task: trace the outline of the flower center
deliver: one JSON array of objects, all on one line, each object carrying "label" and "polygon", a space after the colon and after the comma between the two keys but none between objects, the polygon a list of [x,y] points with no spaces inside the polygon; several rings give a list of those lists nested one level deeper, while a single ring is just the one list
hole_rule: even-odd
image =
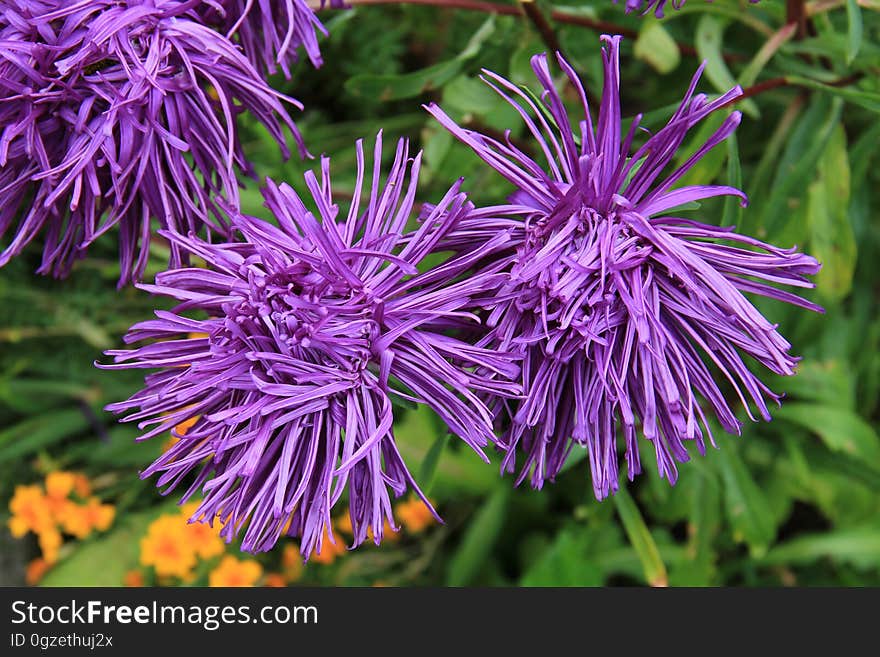
[{"label": "flower center", "polygon": [[[251,269],[245,272],[250,282],[248,291],[237,305],[226,307],[224,341],[243,341],[251,351],[277,354],[347,372],[360,373],[373,361],[372,343],[380,333],[379,322],[382,304],[370,296],[356,280],[351,281],[330,271],[322,262],[313,264],[298,260],[269,274]],[[265,363],[266,374],[273,376],[279,369],[274,361]],[[228,344],[224,351],[235,345]]]}]

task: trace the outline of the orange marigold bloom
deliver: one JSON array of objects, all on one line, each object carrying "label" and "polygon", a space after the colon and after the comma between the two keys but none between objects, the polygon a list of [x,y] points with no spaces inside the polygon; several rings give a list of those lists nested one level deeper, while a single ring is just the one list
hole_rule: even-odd
[{"label": "orange marigold bloom", "polygon": [[225,544],[223,540],[219,535],[219,524],[212,527],[205,523],[201,522],[186,523],[186,522],[184,532],[191,547],[200,558],[207,559],[217,556],[223,553],[225,548]]},{"label": "orange marigold bloom", "polygon": [[397,516],[408,532],[419,533],[437,521],[428,507],[419,498],[413,498],[405,502],[400,503],[395,510]]},{"label": "orange marigold bloom", "polygon": [[140,563],[145,566],[152,566],[159,577],[174,576],[186,580],[191,574],[191,570],[196,564],[196,555],[191,545],[189,545],[185,531],[186,524],[176,515],[164,515],[155,520],[149,527],[146,535],[141,541]]},{"label": "orange marigold bloom", "polygon": [[102,504],[98,498],[91,497],[83,508],[88,521],[93,529],[100,531],[106,531],[112,523],[115,517],[115,506],[107,504]]},{"label": "orange marigold bloom", "polygon": [[263,574],[263,568],[258,562],[251,560],[240,560],[232,556],[227,555],[221,560],[219,565],[209,574],[209,587],[253,587]]},{"label": "orange marigold bloom", "polygon": [[37,584],[43,577],[47,571],[52,565],[43,558],[36,558],[27,565],[25,575],[25,580],[27,584],[32,586]]},{"label": "orange marigold bloom", "polygon": [[86,512],[85,507],[68,500],[63,506],[63,509],[57,511],[55,515],[64,532],[80,539],[87,537],[91,532],[92,528]]},{"label": "orange marigold bloom", "polygon": [[217,518],[213,527],[204,521],[202,515],[192,522],[188,521],[195,516],[200,502],[196,501],[181,505],[180,510],[184,520],[185,529],[183,530],[189,543],[199,557],[203,559],[209,559],[224,553],[225,543],[219,534],[222,525]]},{"label": "orange marigold bloom", "polygon": [[61,533],[53,526],[38,533],[38,543],[46,563],[53,564],[57,561],[60,548],[62,544],[62,540]]},{"label": "orange marigold bloom", "polygon": [[124,585],[127,587],[144,587],[144,579],[143,574],[140,570],[134,569],[136,570],[131,570],[125,573],[123,580]]},{"label": "orange marigold bloom", "polygon": [[73,491],[76,479],[74,473],[59,471],[55,471],[48,474],[45,479],[45,487],[47,497],[57,500],[66,499]]},{"label": "orange marigold bloom", "polygon": [[285,587],[287,584],[286,578],[283,574],[279,573],[270,573],[265,576],[264,581],[264,586],[269,587]]},{"label": "orange marigold bloom", "polygon": [[86,504],[80,505],[67,501],[58,517],[60,523],[65,532],[81,539],[87,537],[93,530],[106,531],[112,523],[115,517],[115,506],[106,504],[102,504],[98,498],[90,497]]},{"label": "orange marigold bloom", "polygon": [[9,504],[9,509],[12,515],[8,522],[9,529],[14,537],[19,538],[23,536],[29,531],[39,534],[54,528],[54,523],[48,502],[41,488],[36,485],[16,486],[12,499]]},{"label": "orange marigold bloom", "polygon": [[334,562],[337,556],[345,554],[346,550],[344,542],[330,529],[326,529],[325,532],[320,553],[316,550],[311,554],[310,559],[311,562],[322,564],[329,564]]}]

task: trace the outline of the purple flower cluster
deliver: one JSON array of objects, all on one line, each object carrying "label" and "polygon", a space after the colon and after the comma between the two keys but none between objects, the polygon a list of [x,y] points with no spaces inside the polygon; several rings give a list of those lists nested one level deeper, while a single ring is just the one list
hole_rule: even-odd
[{"label": "purple flower cluster", "polygon": [[412,488],[429,506],[403,461],[393,439],[393,397],[428,405],[477,453],[494,440],[491,415],[479,396],[509,395],[518,369],[509,354],[474,347],[449,335],[475,322],[464,309],[484,289],[497,287],[505,276],[488,268],[476,275],[463,277],[473,264],[503,245],[509,236],[501,232],[477,249],[420,273],[417,268],[471,208],[456,184],[412,232],[405,231],[413,210],[421,156],[410,159],[407,144],[401,140],[386,180],[381,183],[381,136],[377,139],[372,173],[366,167],[362,143],[357,144],[358,176],[348,212],[334,203],[327,158],[322,160],[320,178],[309,172],[304,181],[318,214],[313,214],[290,186],[269,181],[263,196],[278,226],[231,211],[230,221],[242,239],[219,245],[166,232],[173,244],[203,259],[211,269],[184,268],[167,271],[142,289],[179,300],[177,308],[134,326],[125,341],[146,343],[133,349],[108,352],[117,362],[107,368],[159,368],[147,377],[145,390],[109,408],[150,427],[143,439],[165,434],[180,422],[197,417],[195,424],[142,475],[160,474],[159,485],[172,488],[187,479],[186,499],[200,489],[204,497],[194,518],[220,519],[227,540],[243,530],[243,550],[269,550],[283,533],[300,537],[303,555],[320,550],[334,507],[347,489],[355,546],[371,535],[380,543],[386,518],[394,527],[389,492],[397,496]]},{"label": "purple flower cluster", "polygon": [[[43,260],[39,272],[62,276],[99,236],[119,225],[121,284],[140,278],[146,265],[152,218],[169,230],[185,233],[207,227],[210,232],[227,232],[213,199],[221,195],[235,204],[239,195],[235,169],[249,170],[236,130],[236,115],[247,110],[271,132],[287,155],[282,126],[292,131],[303,154],[306,148],[285,106],[300,104],[272,90],[232,41],[201,23],[192,8],[199,3],[181,0],[8,0],[0,13],[0,185],[4,201],[0,214],[0,235],[14,233],[0,256],[1,266],[42,233],[44,243]],[[172,266],[181,264],[180,246],[172,246]]]},{"label": "purple flower cluster", "polygon": [[512,241],[486,262],[494,273],[502,261],[508,280],[481,301],[489,331],[476,346],[521,355],[523,398],[496,401],[505,430],[498,444],[505,453],[504,468],[510,472],[521,462],[520,481],[528,475],[536,488],[557,475],[574,444],[587,447],[596,497],[602,498],[618,489],[618,438],[620,434],[630,480],[641,470],[637,438],[639,431],[653,445],[660,474],[675,483],[678,462],[688,461],[688,442],[702,453],[712,436],[706,414],[710,411],[727,432],[738,433],[741,425],[724,390],[728,388],[752,418],[752,406],[769,421],[768,400],[779,400],[747,366],[744,355],[776,374],[793,375],[797,359],[789,354],[790,345],[745,295],[764,296],[820,311],[817,306],[775,286],[813,287],[806,277],[819,271],[817,261],[792,249],[781,249],[735,232],[680,217],[683,205],[727,194],[745,199],[743,192],[727,186],[675,186],[706,153],[734,132],[741,115],[733,111],[703,146],[677,168],[671,163],[692,127],[740,95],[738,87],[713,100],[695,93],[702,67],[669,122],[630,154],[640,130],[638,115],[624,135],[621,131],[618,49],[620,37],[602,37],[605,85],[595,124],[580,80],[565,59],[557,58],[582,105],[572,117],[555,88],[545,55],[533,57],[532,67],[543,88],[544,109],[509,81],[487,71],[487,83],[510,103],[525,121],[538,160],[512,144],[462,128],[435,105],[428,110],[452,133],[516,188],[507,206],[475,210],[449,237],[449,245],[464,252],[490,243],[499,232],[511,233]]},{"label": "purple flower cluster", "polygon": [[[269,550],[282,535],[298,536],[304,556],[321,550],[336,505],[347,502],[356,546],[394,523],[390,498],[412,490],[427,503],[395,444],[393,399],[425,404],[478,455],[490,444],[503,453],[502,468],[537,487],[557,476],[575,445],[587,451],[597,498],[616,492],[621,454],[631,480],[641,470],[638,436],[652,444],[660,474],[673,483],[692,446],[704,453],[714,421],[731,434],[740,432],[739,404],[750,418],[770,419],[769,403],[781,400],[753,370],[755,365],[782,376],[796,372],[790,345],[749,300],[757,295],[818,311],[822,309],[781,286],[808,288],[820,265],[809,256],[682,216],[695,203],[729,196],[745,205],[744,192],[725,185],[681,186],[686,173],[739,126],[740,113],[724,109],[743,93],[737,87],[714,99],[696,92],[701,66],[668,123],[650,134],[636,118],[622,130],[618,37],[603,37],[604,90],[594,119],[583,84],[567,60],[556,57],[576,102],[573,114],[556,88],[546,55],[532,58],[541,100],[488,70],[484,79],[524,119],[526,142],[466,130],[433,103],[427,111],[514,187],[506,204],[477,208],[467,200],[459,180],[437,204],[424,204],[413,224],[421,155],[412,156],[402,140],[383,181],[381,132],[369,168],[361,142],[356,147],[357,175],[349,206],[337,206],[327,158],[304,178],[306,196],[269,180],[263,194],[275,224],[239,212],[232,164],[247,167],[235,134],[235,112],[250,110],[281,140],[281,122],[295,131],[277,96],[256,73],[287,68],[298,45],[317,63],[316,21],[302,0],[97,1],[47,9],[53,2],[20,3],[1,20],[2,87],[15,102],[1,104],[0,185],[14,201],[0,211],[1,232],[32,192],[36,200],[3,257],[7,258],[47,225],[45,269],[60,270],[99,234],[120,224],[124,272],[142,273],[151,216],[159,217],[173,252],[172,268],[141,288],[179,303],[132,328],[109,368],[150,368],[143,391],[108,408],[140,424],[144,440],[171,432],[180,440],[143,472],[169,491],[183,485],[183,500],[201,494],[195,518],[221,522],[228,541],[241,534],[244,551]],[[674,162],[688,135],[711,114],[728,112],[717,130],[686,161]],[[210,208],[224,241],[198,235]],[[627,5],[662,12],[663,1]],[[190,255],[206,263],[205,269],[183,266]],[[184,436],[173,427],[193,420]],[[240,49],[204,22],[228,33]]]}]

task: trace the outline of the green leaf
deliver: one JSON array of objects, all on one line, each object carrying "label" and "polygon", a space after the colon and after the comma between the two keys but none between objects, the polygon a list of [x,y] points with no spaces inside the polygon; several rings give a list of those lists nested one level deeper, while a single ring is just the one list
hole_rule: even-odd
[{"label": "green leaf", "polygon": [[637,58],[647,63],[659,73],[664,74],[671,72],[679,65],[681,57],[678,46],[663,25],[654,18],[644,20],[638,36],[634,46],[634,53]]},{"label": "green leaf", "polygon": [[840,452],[876,468],[880,465],[880,438],[871,426],[851,410],[816,404],[796,403],[788,403],[775,411],[776,417],[797,424],[818,435],[827,447],[833,451]]},{"label": "green leaf", "polygon": [[[484,494],[495,486],[498,479],[497,471],[482,461],[480,457],[467,447],[456,445],[462,449],[446,448],[437,455],[438,460],[430,486],[440,494],[467,492],[477,494]],[[435,446],[438,437],[446,433],[447,429],[439,427],[439,418],[427,407],[422,406],[415,410],[407,410],[402,419],[395,422],[394,430],[398,449],[406,462],[413,463],[423,463]]]},{"label": "green leaf", "polygon": [[819,163],[819,178],[809,186],[807,212],[810,228],[812,253],[822,264],[822,268],[816,278],[818,293],[828,301],[839,301],[848,295],[851,290],[857,257],[857,247],[852,226],[849,220],[848,208],[850,200],[850,168],[847,153],[846,136],[842,125],[838,124],[834,129]]},{"label": "green leaf", "polygon": [[[738,141],[735,133],[727,137],[727,185],[742,190],[742,173]],[[721,226],[740,226],[743,213],[743,206],[740,198],[735,196],[729,196],[725,198]]]},{"label": "green leaf", "polygon": [[67,464],[79,461],[87,463],[91,466],[101,466],[135,468],[145,466],[161,456],[163,445],[168,441],[168,436],[158,436],[149,440],[137,442],[136,438],[142,433],[130,425],[112,427],[107,433],[107,440],[102,440],[96,437],[79,441],[61,454],[61,462]]},{"label": "green leaf", "polygon": [[592,543],[587,532],[574,529],[563,529],[556,537],[554,541],[526,571],[521,578],[519,584],[526,587],[563,586],[601,586],[604,579],[602,571],[591,559],[590,550]]},{"label": "green leaf", "polygon": [[668,586],[668,578],[666,568],[656,544],[638,508],[626,489],[622,487],[613,497],[615,505],[631,545],[638,555],[647,583],[652,586]]},{"label": "green leaf", "polygon": [[76,408],[71,408],[42,414],[38,416],[24,420],[0,432],[0,464],[24,457],[46,447],[82,432],[89,426],[89,421],[83,411]]},{"label": "green leaf", "polygon": [[836,563],[848,563],[863,569],[880,567],[880,527],[868,526],[835,530],[825,533],[802,536],[776,546],[761,559],[762,563],[769,565],[809,564],[823,558],[829,558]]},{"label": "green leaf", "polygon": [[752,555],[756,557],[763,555],[775,537],[776,529],[772,510],[762,490],[755,481],[738,454],[735,444],[726,443],[717,456],[716,461],[721,469],[726,513],[732,529],[734,541],[746,542]]},{"label": "green leaf", "polygon": [[[718,19],[706,13],[700,19],[697,25],[695,40],[695,46],[699,57],[706,61],[705,74],[707,78],[719,92],[725,93],[737,85],[736,81],[723,58],[723,41],[726,22]],[[752,99],[746,99],[740,103],[743,112],[754,118],[760,117],[760,112],[758,107]]]},{"label": "green leaf", "polygon": [[819,402],[835,407],[855,409],[855,393],[852,374],[847,363],[837,359],[820,360],[806,359],[797,364],[797,377],[779,376],[767,381],[771,388],[784,391],[787,397],[795,397],[800,400],[807,400]]},{"label": "green leaf", "polygon": [[788,83],[820,91],[830,95],[835,96],[876,113],[880,113],[880,94],[844,86],[835,86],[818,82],[809,78],[795,75],[790,75],[785,77]]},{"label": "green leaf", "polygon": [[415,97],[427,92],[441,88],[460,73],[464,64],[478,54],[484,42],[495,30],[495,15],[491,15],[473,35],[464,50],[452,59],[440,62],[420,70],[402,74],[366,74],[356,75],[348,79],[345,84],[346,91],[356,96],[375,98],[385,102]]},{"label": "green leaf", "polygon": [[459,112],[462,116],[477,115],[486,115],[498,106],[499,101],[504,102],[491,88],[480,80],[464,75],[459,75],[446,86],[443,91],[443,107],[446,112]]},{"label": "green leaf", "polygon": [[446,580],[447,586],[465,586],[473,581],[491,553],[503,526],[512,489],[509,482],[502,480],[496,486],[494,491],[471,521],[449,565]]},{"label": "green leaf", "polygon": [[846,0],[847,15],[848,21],[848,33],[847,64],[851,64],[858,54],[861,48],[863,35],[863,29],[861,11],[857,0]]},{"label": "green leaf", "polygon": [[346,81],[345,86],[346,90],[354,96],[374,98],[384,102],[415,97],[427,92],[441,88],[460,73],[463,63],[457,59],[453,59],[436,64],[420,70],[404,74],[363,74],[353,77]]},{"label": "green leaf", "polygon": [[422,462],[419,472],[418,482],[425,495],[429,495],[437,473],[437,467],[440,461],[440,458],[449,442],[450,435],[445,432],[436,438],[434,443],[425,456]]},{"label": "green leaf", "polygon": [[688,540],[686,550],[686,558],[681,567],[671,572],[671,583],[676,586],[708,586],[712,584],[715,574],[715,564],[717,556],[712,544],[721,526],[721,501],[719,481],[708,468],[694,474],[695,480],[691,494],[691,507],[688,523]]},{"label": "green leaf", "polygon": [[67,381],[59,381],[48,379],[40,379],[18,378],[14,374],[9,378],[0,379],[0,402],[20,414],[31,415],[44,412],[51,408],[62,404],[69,405],[72,400],[79,400],[85,402],[90,402],[95,400],[99,394],[98,389],[78,383]]},{"label": "green leaf", "polygon": [[851,184],[853,189],[857,189],[861,187],[869,172],[872,159],[877,155],[877,143],[880,143],[880,121],[877,121],[863,132],[854,143],[849,153],[849,157],[852,169],[851,176]]},{"label": "green leaf", "polygon": [[792,220],[794,207],[801,202],[801,196],[808,187],[820,158],[823,154],[837,126],[842,108],[842,102],[838,99],[830,101],[824,96],[814,98],[809,111],[805,114],[791,133],[784,153],[778,164],[777,171],[769,198],[762,206],[762,224],[766,232],[764,236],[775,238]]}]

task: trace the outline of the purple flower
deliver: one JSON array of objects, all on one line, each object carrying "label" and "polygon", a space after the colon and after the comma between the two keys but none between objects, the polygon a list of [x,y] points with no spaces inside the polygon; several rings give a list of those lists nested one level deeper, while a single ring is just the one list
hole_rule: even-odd
[{"label": "purple flower", "polygon": [[713,100],[694,93],[703,67],[694,77],[682,103],[664,127],[649,135],[638,149],[631,148],[641,131],[637,115],[626,134],[621,133],[618,51],[619,37],[603,36],[605,86],[595,125],[580,80],[564,58],[558,60],[581,103],[575,116],[570,115],[554,85],[545,55],[531,60],[547,106],[541,109],[515,85],[489,71],[487,82],[521,114],[531,136],[535,159],[509,140],[504,143],[460,127],[435,105],[428,110],[449,130],[516,188],[507,206],[475,210],[446,242],[460,251],[490,241],[499,230],[512,233],[512,245],[487,261],[495,271],[501,262],[508,274],[508,281],[482,301],[490,331],[476,346],[522,353],[523,400],[499,402],[510,418],[501,442],[505,470],[512,471],[519,455],[525,456],[519,481],[529,475],[535,488],[557,475],[574,443],[588,448],[595,494],[601,499],[618,488],[618,434],[622,439],[630,480],[640,471],[637,428],[653,445],[660,474],[675,483],[678,463],[689,459],[686,443],[695,443],[701,454],[712,437],[706,415],[711,412],[726,431],[738,434],[741,426],[724,391],[731,392],[754,420],[750,404],[769,421],[768,400],[779,400],[746,365],[744,355],[777,374],[792,375],[798,359],[789,355],[790,345],[745,295],[758,295],[821,311],[817,306],[775,286],[813,287],[806,277],[819,271],[818,262],[807,255],[769,245],[733,231],[680,217],[684,204],[729,194],[745,200],[743,192],[729,186],[675,186],[708,151],[730,135],[740,122],[740,113],[732,112],[707,142],[677,168],[671,164],[690,129],[741,94],[739,87]]},{"label": "purple flower", "polygon": [[[302,46],[313,66],[320,67],[322,63],[317,34],[328,34],[306,0],[203,0],[200,12],[208,23],[216,26],[241,45],[244,53],[256,68],[262,73],[275,74],[279,66],[286,77],[290,78],[289,64],[297,60],[297,50]],[[344,0],[329,0],[329,7],[340,8],[344,7]],[[328,4],[327,0],[321,0],[320,9]]]},{"label": "purple flower", "polygon": [[377,138],[372,174],[365,169],[362,143],[357,144],[358,174],[350,209],[342,211],[333,201],[328,159],[322,159],[320,179],[310,172],[304,176],[318,219],[289,185],[269,182],[263,196],[279,227],[233,212],[230,218],[242,241],[214,245],[195,238],[166,234],[176,245],[203,259],[211,269],[177,269],[158,274],[155,284],[140,287],[181,302],[172,312],[156,311],[157,319],[134,325],[125,341],[145,343],[131,350],[110,351],[116,362],[106,368],[158,368],[146,378],[146,387],[129,400],[107,407],[149,428],[141,439],[164,435],[182,421],[199,418],[186,434],[142,475],[161,474],[157,483],[170,489],[187,480],[186,500],[201,488],[204,498],[194,518],[219,518],[228,541],[244,528],[243,550],[269,550],[283,533],[300,537],[303,554],[319,551],[333,508],[347,490],[355,547],[366,539],[370,527],[378,544],[386,518],[393,525],[389,492],[399,497],[410,487],[428,504],[402,459],[393,435],[393,397],[428,405],[478,454],[493,439],[491,414],[477,396],[517,390],[507,380],[519,374],[508,355],[479,349],[446,335],[474,321],[463,309],[480,290],[499,285],[500,275],[489,270],[471,277],[461,276],[508,237],[501,233],[476,250],[420,273],[416,268],[470,208],[457,183],[411,234],[404,231],[413,208],[421,155],[410,161],[407,143],[400,141],[385,184],[380,183],[381,135]]},{"label": "purple flower", "polygon": [[[675,9],[679,9],[684,5],[686,0],[625,0],[626,12],[639,11],[645,14],[649,13],[653,9],[658,18],[664,17],[664,8],[670,1]],[[759,2],[761,0],[749,0],[753,3]],[[613,0],[616,5],[621,0]],[[706,0],[710,2],[713,0]]]},{"label": "purple flower", "polygon": [[[237,203],[236,167],[249,170],[239,140],[235,118],[247,110],[275,136],[287,156],[282,124],[292,131],[304,155],[304,145],[283,103],[299,104],[272,91],[230,40],[196,21],[192,1],[148,0],[13,1],[5,3],[0,22],[0,183],[4,201],[0,214],[0,236],[11,229],[13,236],[0,256],[1,266],[42,233],[44,244],[41,272],[63,277],[99,236],[118,224],[120,237],[121,284],[141,277],[146,264],[153,217],[165,228],[184,233],[204,227],[223,233],[227,231],[213,200],[217,194]],[[172,246],[172,265],[182,264],[180,246]]]}]

